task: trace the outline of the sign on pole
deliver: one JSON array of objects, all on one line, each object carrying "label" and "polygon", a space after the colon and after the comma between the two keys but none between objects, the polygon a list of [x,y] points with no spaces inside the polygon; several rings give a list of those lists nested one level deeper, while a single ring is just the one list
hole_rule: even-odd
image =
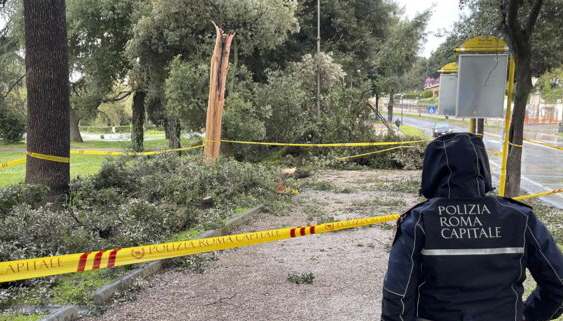
[{"label": "sign on pole", "polygon": [[460,54],[458,62],[459,68],[458,73],[456,111],[456,117],[491,118],[502,118],[503,112],[507,73],[508,58],[508,54],[496,53],[498,54]]},{"label": "sign on pole", "polygon": [[[501,75],[495,75],[495,77],[502,77],[503,83],[502,88],[503,97],[505,87],[506,89],[507,100],[506,103],[506,111],[504,117],[504,129],[501,162],[501,166],[499,176],[499,195],[504,197],[506,188],[508,152],[510,141],[509,131],[511,118],[512,96],[514,88],[515,65],[514,58],[509,56],[509,48],[504,40],[491,36],[485,36],[472,38],[464,42],[460,48],[454,50],[461,55],[474,54],[495,56],[495,64],[488,67],[492,74],[497,68],[504,69],[505,73]],[[506,56],[506,64],[509,67],[496,65],[498,56]],[[489,77],[487,72],[485,79],[489,81]],[[470,63],[464,65],[470,68]],[[508,82],[505,81],[508,73]],[[458,84],[458,92],[461,87]],[[471,62],[469,58],[466,62]],[[460,63],[460,69],[462,68]],[[497,78],[495,81],[499,81]]]},{"label": "sign on pole", "polygon": [[457,86],[458,78],[457,74],[458,68],[457,64],[454,62],[445,65],[439,70],[440,74],[439,95],[439,113],[443,115],[450,116],[454,116],[456,113],[456,108]]}]

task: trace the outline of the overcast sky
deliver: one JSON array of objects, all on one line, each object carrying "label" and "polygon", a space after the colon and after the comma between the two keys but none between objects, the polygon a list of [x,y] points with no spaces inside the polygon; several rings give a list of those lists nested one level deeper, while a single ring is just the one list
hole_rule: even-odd
[{"label": "overcast sky", "polygon": [[450,31],[453,25],[459,18],[461,12],[458,5],[460,1],[456,0],[393,0],[404,8],[406,17],[411,18],[417,14],[429,8],[433,8],[433,13],[428,25],[427,30],[428,33],[426,42],[423,45],[419,54],[426,57],[429,57],[432,51],[436,49],[445,39],[444,37],[438,37],[436,34],[445,30]]}]

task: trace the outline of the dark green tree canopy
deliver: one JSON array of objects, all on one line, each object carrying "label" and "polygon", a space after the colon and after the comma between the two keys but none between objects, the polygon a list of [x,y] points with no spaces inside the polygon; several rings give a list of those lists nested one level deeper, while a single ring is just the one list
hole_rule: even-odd
[{"label": "dark green tree canopy", "polygon": [[[430,62],[431,68],[436,70],[446,63],[454,61],[456,56],[453,50],[466,40],[472,37],[483,35],[492,35],[505,38],[501,26],[502,18],[500,13],[501,3],[497,0],[461,0],[460,4],[468,8],[470,12],[456,24],[444,43],[433,53]],[[531,40],[532,44],[532,63],[531,68],[533,76],[539,76],[545,72],[558,67],[563,63],[563,27],[563,0],[544,0]],[[519,12],[519,20],[525,25],[525,15],[531,10],[529,1],[523,1],[523,6]]]},{"label": "dark green tree canopy", "polygon": [[[82,117],[90,117],[95,115],[98,106],[106,99],[111,100],[112,92],[116,83],[125,81],[131,66],[125,54],[126,44],[132,36],[132,27],[135,21],[135,13],[143,1],[135,0],[112,1],[108,0],[67,0],[67,9],[68,32],[71,69],[73,74],[77,79],[72,82],[72,108]],[[124,96],[118,94],[118,98]]]}]

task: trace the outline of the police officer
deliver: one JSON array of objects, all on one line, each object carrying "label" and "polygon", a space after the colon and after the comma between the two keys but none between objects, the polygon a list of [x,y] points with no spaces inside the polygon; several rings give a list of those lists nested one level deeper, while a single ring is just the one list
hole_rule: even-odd
[{"label": "police officer", "polygon": [[[489,164],[485,148],[481,139],[472,134],[456,133],[442,136],[430,143],[426,150],[423,167],[421,193],[429,200],[416,206],[400,217],[384,283],[382,310],[382,321],[540,321],[555,319],[563,313],[563,257],[551,235],[529,206],[507,198],[486,195],[492,188]],[[537,283],[536,288],[524,303],[522,299],[527,268]]]}]

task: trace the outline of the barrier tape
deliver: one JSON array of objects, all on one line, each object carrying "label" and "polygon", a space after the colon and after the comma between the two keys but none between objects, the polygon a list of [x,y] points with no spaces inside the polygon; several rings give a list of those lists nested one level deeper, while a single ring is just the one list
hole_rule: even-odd
[{"label": "barrier tape", "polygon": [[[400,217],[399,213],[387,215],[339,221],[323,224],[267,230],[208,238],[173,242],[133,247],[104,250],[30,259],[0,262],[0,283],[29,279],[48,276],[110,268],[184,256],[237,248],[278,241],[292,238],[325,233],[367,226],[396,220]],[[516,200],[524,200],[563,192],[563,188],[555,190],[513,197]]]},{"label": "barrier tape", "polygon": [[113,151],[91,150],[71,150],[71,155],[83,155],[106,156],[142,156],[155,155],[172,152],[184,151],[196,149],[204,147],[202,145],[195,145],[197,146],[192,146],[181,148],[161,150],[157,151],[137,152],[129,152]]},{"label": "barrier tape", "polygon": [[[427,142],[428,140],[405,141],[387,142],[369,142],[347,143],[331,143],[317,144],[295,143],[263,142],[228,140],[220,140],[224,143],[251,145],[275,146],[292,147],[303,147],[320,148],[343,147],[364,147],[383,146],[406,145]],[[70,151],[71,155],[111,156],[140,156],[155,155],[164,153],[190,150],[204,147],[203,143],[202,145],[193,146],[182,148],[162,150],[160,151],[136,152],[108,151],[83,149],[79,150],[74,149]],[[26,154],[34,158],[62,163],[69,163],[71,158],[31,152]],[[0,170],[10,167],[16,166],[25,163],[25,160],[20,159],[16,161],[0,163]],[[353,156],[341,159],[348,159],[362,157],[393,149],[391,149]]]},{"label": "barrier tape", "polygon": [[26,154],[31,157],[33,158],[50,161],[52,162],[63,163],[67,164],[70,163],[70,158],[68,157],[51,155],[33,152],[27,152]]},{"label": "barrier tape", "polygon": [[221,140],[221,142],[227,143],[249,145],[281,146],[288,147],[316,147],[320,148],[335,147],[363,147],[382,146],[405,145],[413,144],[418,143],[427,142],[428,140],[405,141],[391,142],[369,142],[347,143],[329,143],[319,144],[297,143],[290,143],[268,142],[241,141],[232,140]]},{"label": "barrier tape", "polygon": [[153,151],[143,152],[140,154],[145,155],[154,155],[172,152],[185,151],[202,148],[205,146],[202,144],[200,145],[198,145],[181,148],[172,149],[168,149],[159,151]]},{"label": "barrier tape", "polygon": [[249,246],[316,234],[332,232],[377,224],[397,220],[400,215],[395,213],[389,215],[338,221],[324,224],[277,229],[207,238],[133,247],[119,249],[102,250],[95,252],[87,252],[57,256],[28,259],[4,262],[0,262],[0,283],[62,274],[104,269],[184,256]]},{"label": "barrier tape", "polygon": [[22,158],[20,159],[12,160],[0,163],[0,170],[9,168],[21,165],[26,163],[26,158]]},{"label": "barrier tape", "polygon": [[364,157],[389,151],[399,149],[414,148],[417,146],[397,146],[399,147],[394,147],[376,151],[362,154],[355,155],[351,156],[341,157],[336,158],[336,160],[344,161],[346,160],[360,158]]},{"label": "barrier tape", "polygon": [[544,142],[542,141],[532,140],[526,139],[525,141],[542,145],[558,150],[563,151],[563,146],[561,146]]},{"label": "barrier tape", "polygon": [[552,190],[537,193],[529,194],[522,195],[512,198],[519,201],[528,199],[537,198],[554,194],[563,193],[563,188],[560,188]]},{"label": "barrier tape", "polygon": [[[104,151],[100,150],[71,150],[70,153],[72,155],[80,155],[103,156],[144,156],[155,155],[172,152],[185,151],[201,148],[204,146],[202,145],[173,149],[169,149],[157,151],[137,152]],[[38,153],[29,153],[25,153],[31,157],[40,159],[63,163],[69,163],[71,158],[50,155]],[[26,163],[26,158],[9,161],[0,163],[0,170],[21,165]]]}]

